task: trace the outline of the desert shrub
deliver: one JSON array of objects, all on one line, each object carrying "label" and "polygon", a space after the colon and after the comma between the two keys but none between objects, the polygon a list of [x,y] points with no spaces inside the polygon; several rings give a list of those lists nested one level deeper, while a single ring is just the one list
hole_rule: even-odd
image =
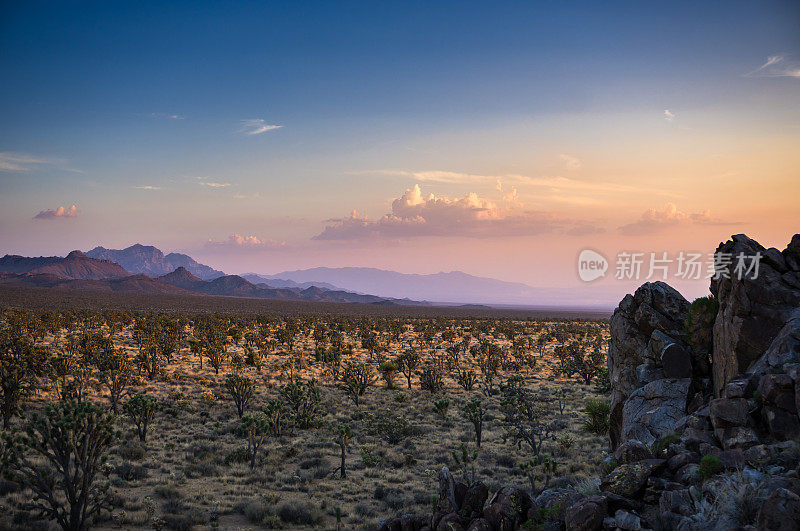
[{"label": "desert shrub", "polygon": [[605,399],[588,399],[584,408],[587,417],[583,423],[583,427],[584,431],[598,435],[608,435],[610,424],[610,403]]},{"label": "desert shrub", "polygon": [[432,364],[427,364],[422,370],[419,376],[421,389],[436,393],[440,391],[444,388],[443,376],[441,368]]},{"label": "desert shrub", "polygon": [[127,462],[124,462],[114,468],[114,473],[121,478],[127,481],[134,481],[144,479],[149,475],[148,471],[145,467]]},{"label": "desert shrub", "polygon": [[720,459],[712,455],[709,454],[702,457],[697,472],[698,476],[703,479],[707,479],[717,474],[723,470],[723,465]]},{"label": "desert shrub", "polygon": [[277,514],[283,522],[288,524],[312,526],[316,526],[322,523],[324,516],[319,508],[315,507],[311,502],[283,502],[277,509]]},{"label": "desert shrub", "polygon": [[604,395],[610,393],[611,389],[611,385],[610,376],[609,372],[607,368],[601,368],[597,373],[595,380],[594,389],[596,393]]},{"label": "desert shrub", "polygon": [[178,488],[173,485],[159,485],[155,487],[154,492],[155,495],[166,500],[180,500],[183,496],[182,492]]},{"label": "desert shrub", "polygon": [[375,447],[372,445],[362,445],[359,449],[359,454],[360,452],[362,466],[365,468],[373,468],[378,466],[381,464],[382,458],[376,451]]},{"label": "desert shrub", "polygon": [[394,445],[400,443],[406,438],[416,436],[421,434],[421,430],[411,424],[408,420],[403,417],[397,416],[379,416],[377,417],[372,417],[368,422],[366,430],[367,434],[379,437],[388,443]]},{"label": "desert shrub", "polygon": [[446,419],[450,404],[450,400],[445,397],[433,400],[434,411],[443,419]]},{"label": "desert shrub", "polygon": [[164,514],[160,517],[165,527],[173,531],[189,531],[194,528],[195,523],[190,515],[175,513],[164,511]]},{"label": "desert shrub", "polygon": [[668,449],[671,445],[679,442],[681,437],[676,434],[669,434],[664,436],[652,444],[651,451],[655,457],[660,457],[662,453]]},{"label": "desert shrub", "polygon": [[119,446],[116,453],[125,460],[136,461],[140,461],[146,457],[147,451],[139,442],[127,442]]},{"label": "desert shrub", "polygon": [[399,392],[394,395],[394,400],[399,403],[406,403],[408,400],[408,395],[403,392]]},{"label": "desert shrub", "polygon": [[230,452],[225,456],[224,463],[229,466],[236,463],[246,463],[251,460],[251,455],[249,449],[244,447],[240,447]]}]

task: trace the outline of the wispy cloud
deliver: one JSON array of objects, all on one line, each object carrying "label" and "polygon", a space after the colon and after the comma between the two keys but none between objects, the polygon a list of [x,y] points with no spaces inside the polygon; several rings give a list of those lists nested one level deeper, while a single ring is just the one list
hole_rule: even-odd
[{"label": "wispy cloud", "polygon": [[744,77],[785,77],[800,78],[800,63],[793,61],[782,55],[776,55],[768,57],[764,63],[756,69],[744,74]]},{"label": "wispy cloud", "polygon": [[668,109],[664,109],[664,119],[669,122],[671,122],[675,119],[676,115]]},{"label": "wispy cloud", "polygon": [[354,175],[376,175],[398,177],[406,177],[421,182],[434,182],[446,184],[467,184],[484,185],[501,182],[513,185],[527,193],[536,193],[539,199],[546,200],[552,195],[563,195],[567,192],[574,196],[581,193],[596,194],[648,193],[671,197],[678,196],[673,190],[650,187],[633,186],[604,181],[593,181],[569,178],[560,176],[550,176],[532,177],[518,174],[486,175],[447,171],[409,171],[390,169],[378,169],[349,172]]},{"label": "wispy cloud", "polygon": [[260,197],[260,193],[258,192],[251,193],[253,194],[237,193],[233,194],[233,198],[236,199],[255,199]]},{"label": "wispy cloud", "polygon": [[241,121],[242,128],[239,131],[247,135],[256,135],[282,128],[282,125],[267,124],[264,119],[246,119]]},{"label": "wispy cloud", "polygon": [[52,209],[43,210],[34,216],[33,219],[46,220],[50,220],[62,218],[75,218],[79,215],[80,211],[74,204],[67,208],[60,206],[54,210]]},{"label": "wispy cloud", "polygon": [[581,168],[582,164],[581,160],[575,157],[565,154],[560,154],[559,157],[564,163],[567,170],[576,170]]},{"label": "wispy cloud", "polygon": [[37,157],[23,153],[5,152],[0,152],[0,171],[19,172],[24,172],[29,171],[37,165],[46,164],[50,164],[54,161],[48,159]]},{"label": "wispy cloud", "polygon": [[181,120],[185,117],[179,114],[165,113],[154,113],[150,113],[151,117],[159,119]]},{"label": "wispy cloud", "polygon": [[147,185],[141,185],[139,186],[135,186],[132,188],[136,189],[154,191],[160,190],[163,189],[159,186]]},{"label": "wispy cloud", "polygon": [[257,249],[280,248],[288,246],[285,241],[279,241],[261,238],[253,235],[242,235],[235,233],[229,236],[227,240],[221,241],[216,241],[210,238],[206,241],[206,247],[210,248],[239,249]]},{"label": "wispy cloud", "polygon": [[712,216],[711,211],[707,210],[697,213],[686,213],[678,209],[674,203],[668,203],[660,208],[651,208],[644,212],[638,220],[632,223],[619,227],[620,233],[628,235],[638,235],[654,233],[673,226],[692,224],[705,225],[737,225],[741,222],[730,222]]},{"label": "wispy cloud", "polygon": [[[217,189],[221,188],[225,188],[231,186],[231,183],[225,182],[214,182],[199,180],[198,184],[205,187]],[[197,179],[202,179],[201,177]]]}]

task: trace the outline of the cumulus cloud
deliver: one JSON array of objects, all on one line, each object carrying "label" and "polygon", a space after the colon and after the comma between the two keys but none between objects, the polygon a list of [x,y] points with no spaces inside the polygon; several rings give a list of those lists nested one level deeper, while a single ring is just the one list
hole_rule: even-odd
[{"label": "cumulus cloud", "polygon": [[651,208],[644,212],[638,220],[632,223],[619,227],[620,232],[627,235],[638,235],[656,232],[674,226],[691,224],[708,225],[735,225],[739,222],[731,222],[722,220],[711,215],[710,210],[705,210],[701,212],[689,214],[679,210],[675,204],[671,203],[667,203],[662,208]]},{"label": "cumulus cloud", "polygon": [[793,61],[782,55],[769,56],[763,64],[754,70],[744,75],[746,77],[785,77],[800,78],[800,63]]},{"label": "cumulus cloud", "polygon": [[76,218],[81,211],[74,204],[67,208],[60,206],[54,210],[52,209],[43,210],[36,214],[33,219],[48,220],[63,218]]},{"label": "cumulus cloud", "polygon": [[667,121],[671,122],[675,119],[676,115],[668,109],[664,109],[664,119]]},{"label": "cumulus cloud", "polygon": [[374,220],[354,210],[349,217],[329,219],[324,230],[313,239],[320,240],[348,240],[368,238],[404,238],[428,236],[494,237],[517,236],[554,232],[568,233],[582,222],[560,218],[552,213],[501,207],[494,202],[475,193],[469,193],[462,197],[452,199],[432,194],[423,195],[420,185],[416,184],[392,202],[391,211],[379,219]]},{"label": "cumulus cloud", "polygon": [[217,248],[240,249],[258,249],[286,247],[286,241],[280,241],[263,239],[252,235],[242,235],[235,233],[229,236],[227,240],[221,241],[217,241],[209,239],[206,244],[207,247]]},{"label": "cumulus cloud", "polygon": [[281,128],[284,126],[278,125],[267,124],[264,119],[246,119],[241,121],[242,128],[239,131],[247,135],[256,135]]}]

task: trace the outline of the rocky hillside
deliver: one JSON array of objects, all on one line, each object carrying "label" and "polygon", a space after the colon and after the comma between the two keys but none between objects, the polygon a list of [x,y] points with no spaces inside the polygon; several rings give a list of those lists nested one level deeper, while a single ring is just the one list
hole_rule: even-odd
[{"label": "rocky hillside", "polygon": [[165,256],[162,251],[153,246],[147,246],[136,244],[123,249],[109,249],[99,246],[87,252],[86,255],[93,258],[109,260],[119,264],[128,271],[135,274],[142,274],[152,277],[156,277],[170,273],[179,268],[183,267],[194,275],[204,280],[211,280],[223,276],[223,272],[197,262],[188,255],[177,253],[170,253]]},{"label": "rocky hillside", "polygon": [[71,252],[65,258],[36,267],[28,271],[27,275],[52,275],[71,280],[90,280],[115,279],[130,276],[129,272],[116,263],[107,260],[93,259],[76,250]]},{"label": "rocky hillside", "polygon": [[729,529],[800,530],[800,262],[800,234],[795,235],[785,250],[767,249],[742,234],[717,247],[717,252],[752,257],[761,254],[758,278],[737,276],[733,262],[720,278],[711,282],[711,296],[690,303],[665,282],[646,283],[621,301],[612,318],[608,365],[611,381],[610,445],[613,452],[602,464],[608,474],[598,480],[598,491],[589,495],[567,487],[531,493],[514,487],[501,488],[491,498],[484,483],[468,485],[454,481],[446,467],[439,473],[440,490],[432,516],[406,515],[383,521],[383,530],[509,530],[526,526],[550,529],[640,529],[725,530]]}]

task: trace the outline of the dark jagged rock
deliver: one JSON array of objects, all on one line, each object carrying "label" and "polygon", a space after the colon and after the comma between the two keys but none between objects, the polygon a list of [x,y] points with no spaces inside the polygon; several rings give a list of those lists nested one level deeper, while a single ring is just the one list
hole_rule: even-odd
[{"label": "dark jagged rock", "polygon": [[[720,303],[714,327],[713,352],[713,376],[715,392],[719,395],[729,381],[739,373],[743,373],[762,356],[787,322],[790,316],[800,305],[800,235],[795,235],[786,250],[781,253],[771,249],[769,251],[752,239],[740,234],[719,246],[716,252],[729,254],[734,259],[726,271],[728,278],[723,277],[711,280],[711,291]],[[764,258],[760,261],[758,277],[754,279],[749,275],[738,276],[734,270],[740,252],[745,257],[753,257],[759,252]]]},{"label": "dark jagged rock", "polygon": [[610,432],[612,447],[616,448],[622,441],[623,408],[626,400],[641,385],[637,373],[637,367],[650,361],[649,365],[655,365],[661,361],[652,359],[660,354],[661,349],[676,340],[685,340],[683,323],[690,303],[673,288],[664,282],[645,283],[632,295],[626,295],[615,311],[610,322],[611,338],[609,352],[609,368],[612,385]]},{"label": "dark jagged rock", "polygon": [[649,459],[619,466],[601,481],[600,488],[602,492],[609,492],[623,497],[632,498],[636,496],[645,486],[649,477],[658,470],[665,466],[666,461],[662,459]]}]

